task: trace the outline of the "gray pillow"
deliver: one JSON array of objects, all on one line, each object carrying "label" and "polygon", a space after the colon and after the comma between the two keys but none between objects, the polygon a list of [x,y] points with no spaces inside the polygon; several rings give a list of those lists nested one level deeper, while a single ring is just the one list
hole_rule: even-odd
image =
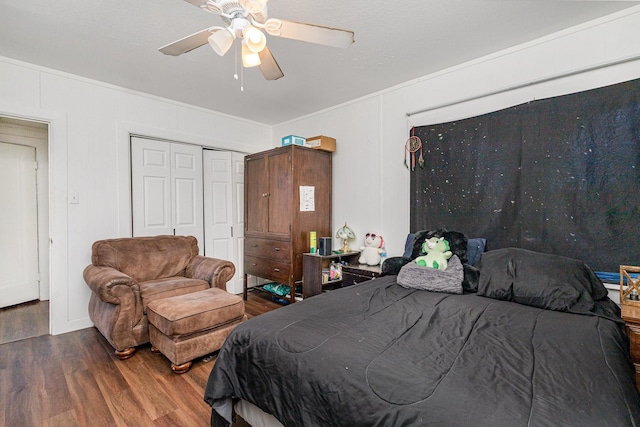
[{"label": "gray pillow", "polygon": [[453,255],[449,260],[448,265],[446,270],[441,270],[420,266],[412,261],[402,267],[398,275],[397,280],[398,284],[406,288],[411,288],[438,292],[442,292],[456,294],[463,294],[463,289],[462,284],[464,277],[464,270],[462,264],[457,256]]}]

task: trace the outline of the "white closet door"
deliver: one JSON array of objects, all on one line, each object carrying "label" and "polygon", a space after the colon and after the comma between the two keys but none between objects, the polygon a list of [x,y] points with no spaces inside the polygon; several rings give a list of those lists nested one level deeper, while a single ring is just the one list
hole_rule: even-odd
[{"label": "white closet door", "polygon": [[132,198],[133,236],[149,236],[165,234],[172,235],[194,235],[198,240],[201,254],[203,251],[203,234],[202,149],[198,146],[189,145],[136,137],[131,137]]},{"label": "white closet door", "polygon": [[230,260],[234,257],[232,236],[233,232],[232,180],[231,167],[231,152],[205,150],[203,154],[204,170],[204,186],[205,238],[205,255],[211,257]]},{"label": "white closet door", "polygon": [[244,177],[244,155],[232,152],[205,150],[203,154],[204,174],[204,187],[205,235],[205,256],[228,260],[234,263],[236,270],[234,277],[227,283],[227,291],[237,294],[241,293],[243,289],[243,255],[244,211],[243,205],[244,195],[243,185]]},{"label": "white closet door", "polygon": [[169,142],[132,137],[131,142],[132,196],[133,230],[133,236],[174,235],[172,217],[171,172],[171,151]]},{"label": "white closet door", "polygon": [[244,155],[233,151],[232,158],[233,206],[234,206],[233,213],[234,247],[236,274],[228,286],[229,291],[238,294],[243,291],[243,273],[244,269],[243,262],[244,258],[243,254],[244,248]]},{"label": "white closet door", "polygon": [[202,157],[202,148],[198,146],[172,143],[170,147],[171,151],[172,165],[171,174],[172,200],[174,235],[194,235],[198,240],[201,255],[204,251],[203,200],[203,180]]},{"label": "white closet door", "polygon": [[3,273],[0,277],[0,307],[6,307],[39,298],[38,265],[37,208],[36,165],[35,148],[16,144],[0,143],[0,198],[2,202],[0,212],[0,269]]}]

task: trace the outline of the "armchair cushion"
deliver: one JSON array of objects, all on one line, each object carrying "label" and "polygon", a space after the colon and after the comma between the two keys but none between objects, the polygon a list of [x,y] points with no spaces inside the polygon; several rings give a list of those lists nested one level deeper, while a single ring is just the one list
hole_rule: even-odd
[{"label": "armchair cushion", "polygon": [[155,279],[176,276],[183,276],[185,270],[190,262],[198,253],[197,240],[191,236],[156,236],[150,237],[125,238],[96,241],[92,248],[92,264],[96,266],[106,266],[116,269],[140,282]]}]

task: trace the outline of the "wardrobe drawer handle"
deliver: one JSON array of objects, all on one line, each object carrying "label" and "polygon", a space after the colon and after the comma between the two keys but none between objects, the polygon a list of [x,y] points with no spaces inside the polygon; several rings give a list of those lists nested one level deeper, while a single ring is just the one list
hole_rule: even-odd
[{"label": "wardrobe drawer handle", "polygon": [[279,247],[275,247],[274,250],[276,251],[280,251],[280,248]]},{"label": "wardrobe drawer handle", "polygon": [[276,272],[280,272],[280,269],[278,268],[274,268],[275,273]]}]

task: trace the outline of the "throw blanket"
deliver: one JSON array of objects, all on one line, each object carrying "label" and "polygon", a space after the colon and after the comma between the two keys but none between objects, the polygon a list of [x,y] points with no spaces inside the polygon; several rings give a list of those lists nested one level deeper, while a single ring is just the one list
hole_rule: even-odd
[{"label": "throw blanket", "polygon": [[446,270],[441,270],[417,265],[413,260],[402,267],[398,275],[397,281],[402,287],[419,289],[437,292],[443,292],[455,294],[463,294],[463,288],[462,284],[464,277],[464,272],[462,264],[457,256],[453,255],[450,259]]}]

